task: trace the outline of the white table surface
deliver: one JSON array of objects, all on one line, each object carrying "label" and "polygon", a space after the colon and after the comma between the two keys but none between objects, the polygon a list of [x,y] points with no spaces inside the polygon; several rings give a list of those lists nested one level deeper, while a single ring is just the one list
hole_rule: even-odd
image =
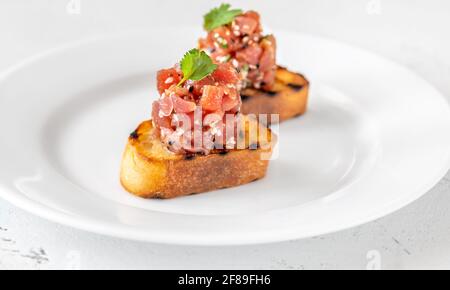
[{"label": "white table surface", "polygon": [[[392,215],[360,227],[316,238],[265,245],[234,247],[199,247],[171,246],[128,241],[88,233],[52,223],[18,209],[0,199],[0,269],[41,269],[78,268],[85,269],[214,269],[231,268],[254,269],[362,269],[379,264],[384,269],[433,268],[450,268],[450,173],[420,200]],[[450,2],[445,0],[303,0],[253,1],[229,1],[241,7],[258,9],[262,14],[266,26],[312,33],[337,39],[377,52],[408,67],[436,86],[450,101],[450,39],[448,33],[450,25]],[[164,26],[175,21],[189,25],[200,25],[202,14],[216,1],[206,0],[176,1],[122,0],[0,0],[0,71],[38,52],[72,41],[100,34],[127,30],[144,29],[151,26]],[[69,14],[65,6],[71,1],[81,1],[80,14]]]}]

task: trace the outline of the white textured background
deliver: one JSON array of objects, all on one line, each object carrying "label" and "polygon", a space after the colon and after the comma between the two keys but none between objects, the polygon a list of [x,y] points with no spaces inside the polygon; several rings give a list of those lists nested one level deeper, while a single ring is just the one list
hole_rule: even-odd
[{"label": "white textured background", "polygon": [[[192,247],[170,246],[125,241],[83,232],[54,224],[24,212],[0,200],[0,269],[23,268],[38,269],[71,268],[95,269],[100,268],[152,269],[182,268],[308,269],[365,269],[372,260],[367,258],[367,254],[374,250],[380,253],[382,269],[420,268],[450,268],[450,174],[445,178],[423,198],[399,212],[361,227],[330,235],[311,239],[258,246],[232,247]],[[408,67],[433,84],[450,99],[450,1],[442,0],[281,0],[274,1],[262,0],[244,1],[229,1],[239,7],[257,9],[263,16],[264,24],[273,28],[301,31],[338,39],[379,53]],[[173,24],[201,25],[201,15],[218,1],[204,0],[178,1],[120,0],[81,0],[81,14],[71,15],[66,12],[66,6],[71,0],[0,0],[0,71],[26,57],[61,44],[99,34]]]}]

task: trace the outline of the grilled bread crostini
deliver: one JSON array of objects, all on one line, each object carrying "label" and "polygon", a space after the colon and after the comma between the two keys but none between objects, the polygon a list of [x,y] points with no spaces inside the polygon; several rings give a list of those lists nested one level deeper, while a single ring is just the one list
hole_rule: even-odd
[{"label": "grilled bread crostini", "polygon": [[157,75],[157,84],[160,97],[152,106],[152,120],[142,123],[136,131],[131,134],[123,156],[121,172],[121,184],[131,193],[144,198],[171,198],[245,184],[265,176],[275,139],[270,130],[265,126],[260,125],[256,119],[244,116],[239,113],[242,102],[237,87],[240,80],[237,70],[229,63],[215,64],[205,52],[194,49],[185,54],[180,63],[171,68],[159,71]]},{"label": "grilled bread crostini", "polygon": [[[275,82],[271,90],[267,90],[251,88],[247,88],[241,92],[242,103],[241,112],[244,114],[253,114],[257,115],[262,114],[279,114],[279,121],[281,122],[301,115],[306,112],[309,92],[309,82],[303,75],[291,72],[284,68],[280,67],[277,70],[275,77]],[[273,120],[268,119],[268,123],[271,123],[276,120]]]},{"label": "grilled bread crostini", "polygon": [[169,150],[160,139],[152,121],[146,121],[141,124],[136,131],[131,134],[123,156],[121,171],[121,183],[126,190],[140,197],[168,199],[187,195],[243,185],[263,178],[266,174],[272,152],[272,147],[275,142],[275,137],[267,127],[259,125],[258,140],[250,145],[250,139],[245,140],[247,149],[241,150],[236,149],[228,150],[216,150],[207,155],[199,153],[190,153],[176,154]]},{"label": "grilled bread crostini", "polygon": [[206,37],[199,40],[199,48],[206,52],[217,62],[225,62],[230,63],[240,72],[241,80],[240,89],[243,99],[242,112],[248,114],[279,114],[279,120],[283,121],[302,114],[306,112],[309,89],[309,82],[301,75],[277,66],[276,61],[277,44],[274,35],[264,35],[259,14],[254,11],[243,12],[239,9],[233,9],[227,4],[222,4],[221,6],[213,9],[204,16],[204,28],[208,33]]}]

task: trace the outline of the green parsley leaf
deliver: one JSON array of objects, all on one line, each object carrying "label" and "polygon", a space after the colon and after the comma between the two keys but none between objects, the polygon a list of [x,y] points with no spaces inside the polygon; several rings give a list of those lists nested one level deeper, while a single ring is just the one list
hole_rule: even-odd
[{"label": "green parsley leaf", "polygon": [[220,7],[212,9],[209,13],[204,16],[204,29],[209,32],[210,31],[221,26],[226,25],[230,23],[234,20],[236,16],[240,15],[244,12],[239,9],[230,10],[231,5],[227,4],[222,4]]},{"label": "green parsley leaf", "polygon": [[201,80],[216,70],[217,66],[213,62],[211,58],[203,51],[197,49],[193,49],[186,53],[180,63],[181,69],[183,73],[183,78],[178,85],[182,85],[185,81],[190,80],[197,81]]}]

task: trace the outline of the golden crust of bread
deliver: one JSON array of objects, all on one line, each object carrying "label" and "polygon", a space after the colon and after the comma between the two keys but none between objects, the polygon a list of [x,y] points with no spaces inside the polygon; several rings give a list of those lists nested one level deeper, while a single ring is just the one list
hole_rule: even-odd
[{"label": "golden crust of bread", "polygon": [[[192,154],[176,154],[170,151],[156,136],[152,121],[146,121],[141,124],[136,131],[131,134],[123,156],[120,179],[124,188],[131,193],[144,198],[158,198],[165,199],[242,185],[263,178],[266,173],[269,163],[268,159],[272,152],[272,146],[266,146],[276,142],[269,128],[259,125],[259,136],[266,133],[265,142],[258,137],[257,149],[229,150],[216,151],[208,155]],[[247,138],[246,143],[251,142]]]},{"label": "golden crust of bread", "polygon": [[241,94],[243,102],[241,110],[242,114],[279,114],[279,121],[281,122],[301,115],[305,113],[307,108],[308,97],[310,84],[306,78],[300,74],[291,72],[284,68],[278,67],[276,74],[276,80],[273,88],[269,91],[259,90],[251,88],[244,90]]}]

